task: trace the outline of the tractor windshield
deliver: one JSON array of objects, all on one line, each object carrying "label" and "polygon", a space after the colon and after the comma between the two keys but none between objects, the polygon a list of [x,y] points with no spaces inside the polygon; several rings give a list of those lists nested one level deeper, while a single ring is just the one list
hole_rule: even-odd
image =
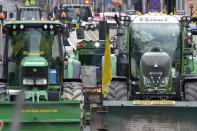
[{"label": "tractor windshield", "polygon": [[18,73],[17,73],[22,60],[26,57],[31,56],[35,56],[38,58],[43,58],[47,60],[49,68],[54,69],[58,68],[56,64],[60,57],[60,47],[59,43],[58,35],[55,31],[51,30],[45,30],[41,28],[25,28],[25,29],[18,31],[15,30],[11,31],[9,36],[7,40],[8,44],[8,57],[9,61],[8,64],[9,80],[9,84],[14,85],[18,84],[18,76],[17,78]]},{"label": "tractor windshield", "polygon": [[40,20],[41,19],[40,16],[40,11],[38,10],[21,10],[20,16],[20,20],[22,20],[24,18],[27,20],[32,20],[33,17],[35,20]]},{"label": "tractor windshield", "polygon": [[[78,48],[79,52],[79,59],[82,65],[93,65],[101,68],[102,66],[102,57],[104,56],[105,50],[105,41],[102,41],[98,42],[84,42],[85,44],[86,45],[82,48]],[[114,45],[112,43],[111,46],[111,54],[114,54],[116,48],[112,46]]]},{"label": "tractor windshield", "polygon": [[139,72],[137,71],[140,70],[135,68],[140,68],[136,65],[139,65],[141,57],[142,57],[143,53],[150,51],[151,48],[157,46],[155,47],[159,47],[162,51],[166,52],[171,58],[173,67],[175,69],[179,68],[177,66],[180,61],[181,47],[180,40],[180,28],[178,23],[152,23],[134,23],[131,28],[131,41],[130,39],[131,45],[131,64],[132,74],[134,77],[138,77]]},{"label": "tractor windshield", "polygon": [[[65,9],[64,9],[67,14],[67,16],[69,20],[70,21],[74,21],[74,20],[78,21],[80,19],[84,21],[88,21],[88,17],[92,17],[91,11],[89,7],[83,8],[85,7],[65,7]],[[77,15],[77,12],[80,11],[80,16]]]}]

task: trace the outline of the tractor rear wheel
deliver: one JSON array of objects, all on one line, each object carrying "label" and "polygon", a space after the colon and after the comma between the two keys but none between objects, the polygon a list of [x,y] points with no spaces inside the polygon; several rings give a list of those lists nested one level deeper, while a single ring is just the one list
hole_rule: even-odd
[{"label": "tractor rear wheel", "polygon": [[110,88],[109,91],[109,92],[104,99],[109,100],[127,100],[127,83],[123,81],[119,81],[116,80],[112,81],[109,88]]},{"label": "tractor rear wheel", "polygon": [[197,81],[193,82],[186,82],[185,85],[185,99],[188,101],[197,101],[197,94],[196,96],[197,92]]},{"label": "tractor rear wheel", "polygon": [[81,82],[64,82],[63,85],[63,93],[61,97],[62,99],[71,100],[83,100],[83,92],[82,90],[83,86]]},{"label": "tractor rear wheel", "polygon": [[8,98],[6,90],[6,84],[2,83],[0,83],[0,100],[4,100]]},{"label": "tractor rear wheel", "polygon": [[[83,103],[80,104],[81,115],[81,119],[83,119],[84,111],[83,109],[84,105],[83,89],[83,84],[80,82],[64,82],[63,85],[63,93],[61,97],[61,99],[68,100],[79,100]],[[81,120],[81,127],[83,130],[83,124]]]}]

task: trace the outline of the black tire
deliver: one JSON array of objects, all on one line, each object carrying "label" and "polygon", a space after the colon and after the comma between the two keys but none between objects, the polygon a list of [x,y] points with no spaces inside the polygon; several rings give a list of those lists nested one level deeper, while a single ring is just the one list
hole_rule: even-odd
[{"label": "black tire", "polygon": [[81,102],[80,106],[81,114],[81,130],[83,130],[83,125],[82,121],[84,113],[83,106],[84,108],[84,104],[83,89],[83,84],[80,82],[64,82],[63,85],[63,93],[61,97],[61,99],[68,100],[80,100]]},{"label": "black tire", "polygon": [[109,100],[127,100],[127,83],[122,81],[112,81],[110,85],[109,93],[108,93],[104,99]]},{"label": "black tire", "polygon": [[197,101],[197,81],[192,81],[194,82],[186,82],[185,85],[185,100],[190,101]]},{"label": "black tire", "polygon": [[83,89],[82,91],[83,86],[81,82],[64,82],[63,85],[63,93],[61,97],[62,99],[69,100],[83,100]]},{"label": "black tire", "polygon": [[6,89],[6,84],[0,83],[0,101],[8,99],[8,97]]}]

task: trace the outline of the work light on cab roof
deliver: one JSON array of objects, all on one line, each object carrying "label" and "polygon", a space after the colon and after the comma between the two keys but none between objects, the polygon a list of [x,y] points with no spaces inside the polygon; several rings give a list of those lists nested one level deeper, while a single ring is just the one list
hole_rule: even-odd
[{"label": "work light on cab roof", "polygon": [[67,16],[68,15],[64,12],[61,13],[61,18],[66,18]]},{"label": "work light on cab roof", "polygon": [[194,2],[192,1],[190,1],[189,4],[192,9],[194,6]]},{"label": "work light on cab roof", "polygon": [[117,5],[121,7],[123,5],[123,1],[119,0],[117,3]]},{"label": "work light on cab roof", "polygon": [[5,18],[5,14],[4,13],[0,13],[0,20],[4,20]]},{"label": "work light on cab roof", "polygon": [[79,10],[75,13],[78,15],[82,14],[81,13]]},{"label": "work light on cab roof", "polygon": [[84,0],[84,4],[89,5],[90,4],[90,0]]}]

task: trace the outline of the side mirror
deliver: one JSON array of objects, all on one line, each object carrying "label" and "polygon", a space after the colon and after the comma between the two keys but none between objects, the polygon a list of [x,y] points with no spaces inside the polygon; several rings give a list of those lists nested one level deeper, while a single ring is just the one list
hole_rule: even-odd
[{"label": "side mirror", "polygon": [[108,26],[107,21],[99,21],[99,40],[106,40],[106,35],[109,29],[108,30]]},{"label": "side mirror", "polygon": [[9,14],[9,18],[13,18],[14,16],[13,12],[10,12]]},{"label": "side mirror", "polygon": [[0,56],[0,64],[4,63],[3,62],[3,59],[1,54]]},{"label": "side mirror", "polygon": [[84,31],[84,27],[79,27],[76,31],[77,39],[84,39],[85,37]]},{"label": "side mirror", "polygon": [[63,36],[69,38],[70,34],[70,29],[66,27],[63,29]]}]

